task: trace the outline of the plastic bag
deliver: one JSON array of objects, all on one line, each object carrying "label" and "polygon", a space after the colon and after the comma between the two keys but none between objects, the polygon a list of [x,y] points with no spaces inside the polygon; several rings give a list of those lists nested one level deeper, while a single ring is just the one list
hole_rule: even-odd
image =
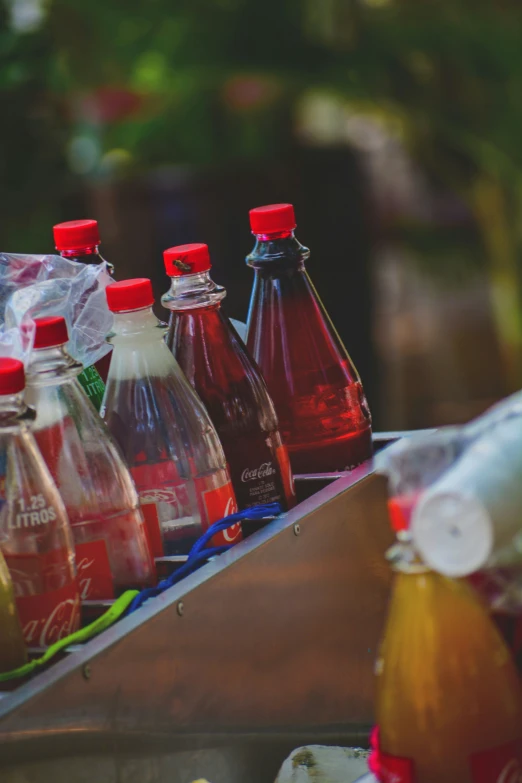
[{"label": "plastic bag", "polygon": [[[53,255],[0,254],[0,355],[14,356],[25,362],[31,352],[34,332],[31,326],[34,318],[49,315],[61,315],[65,317],[70,337],[68,349],[74,358],[86,366],[90,366],[107,354],[110,349],[104,339],[111,330],[113,318],[106,304],[105,287],[112,282],[105,263],[88,265]],[[25,327],[20,334],[22,323]]]}]

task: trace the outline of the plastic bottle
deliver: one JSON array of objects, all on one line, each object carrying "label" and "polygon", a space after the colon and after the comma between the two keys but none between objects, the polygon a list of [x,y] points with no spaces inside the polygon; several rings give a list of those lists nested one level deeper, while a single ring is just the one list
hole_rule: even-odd
[{"label": "plastic bottle", "polygon": [[[210,524],[238,509],[223,451],[216,432],[201,402],[186,379],[164,340],[165,325],[160,323],[152,311],[154,301],[150,279],[140,278],[109,285],[106,290],[108,305],[114,316],[114,332],[109,338],[114,347],[102,412],[111,432],[121,447],[137,486],[155,556],[186,554],[194,542]],[[238,525],[214,539],[216,543],[229,543],[239,540],[242,528]]]},{"label": "plastic bottle", "polygon": [[[21,626],[15,602],[12,580],[7,565],[1,551],[0,553],[0,673],[15,669],[26,663],[27,655]],[[0,520],[2,516],[2,497],[3,493],[0,489]],[[2,406],[0,397],[0,411]],[[0,421],[2,417],[2,412],[0,412]]]},{"label": "plastic bottle", "polygon": [[36,327],[34,347],[27,373],[27,400],[36,410],[37,415],[33,430],[38,445],[65,504],[73,532],[79,583],[82,601],[110,600],[130,588],[140,589],[152,585],[155,580],[155,572],[137,494],[128,469],[107,428],[88,400],[77,380],[83,366],[74,361],[64,348],[69,338],[64,317],[48,317],[35,320]]},{"label": "plastic bottle", "polygon": [[219,435],[229,467],[236,496],[240,509],[263,503],[279,502],[286,509],[295,505],[295,493],[287,449],[282,442],[275,410],[260,372],[220,305],[227,292],[210,279],[210,259],[207,244],[190,244],[171,248],[164,253],[166,272],[172,278],[170,291],[162,297],[162,302],[171,312],[167,343],[184,373],[204,404]]},{"label": "plastic bottle", "polygon": [[[77,220],[58,224],[53,227],[54,240],[56,248],[63,257],[80,263],[91,264],[106,264],[109,274],[114,275],[114,267],[102,257],[99,251],[100,240],[98,224],[96,220]],[[111,354],[109,352],[93,366],[85,368],[78,378],[95,407],[99,411],[104,392],[104,384],[107,378]]]},{"label": "plastic bottle", "polygon": [[27,408],[23,399],[25,381],[23,364],[16,359],[0,359],[0,515],[3,536],[0,545],[12,578],[16,604],[26,644],[32,647],[46,647],[78,629],[80,617],[80,601],[77,584],[72,535],[63,503],[40,453],[28,424],[34,419],[34,412]]},{"label": "plastic bottle", "polygon": [[380,781],[402,783],[518,783],[522,778],[522,695],[520,681],[510,653],[493,624],[484,605],[471,586],[465,580],[452,580],[431,571],[415,558],[404,556],[412,551],[406,546],[396,565],[397,571],[384,639],[377,664],[377,715],[379,738],[378,764],[371,764]]},{"label": "plastic bottle", "polygon": [[296,225],[293,207],[289,204],[278,204],[250,210],[250,222],[252,231],[256,237],[256,244],[246,263],[256,270],[247,323],[247,345],[263,374],[278,415],[282,437],[288,448],[294,474],[327,472],[349,469],[369,458],[372,452],[371,417],[359,377],[307,274],[304,264],[309,256],[309,250],[301,245],[293,235]]}]

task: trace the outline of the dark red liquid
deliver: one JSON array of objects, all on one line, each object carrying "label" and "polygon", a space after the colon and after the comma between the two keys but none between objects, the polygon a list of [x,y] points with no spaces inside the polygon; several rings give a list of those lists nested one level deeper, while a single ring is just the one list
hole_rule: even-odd
[{"label": "dark red liquid", "polygon": [[218,433],[226,456],[239,508],[243,509],[258,504],[278,502],[286,509],[295,504],[295,498],[287,451],[282,442],[274,409],[262,377],[231,324],[221,311],[219,304],[189,310],[173,312],[167,342],[185,374],[203,402]]},{"label": "dark red liquid", "polygon": [[273,240],[259,240],[248,261],[256,271],[249,312],[247,345],[263,373],[278,414],[282,436],[288,448],[294,473],[328,472],[352,468],[371,456],[372,450],[370,414],[359,377],[304,268],[303,259],[308,253],[292,235]]}]

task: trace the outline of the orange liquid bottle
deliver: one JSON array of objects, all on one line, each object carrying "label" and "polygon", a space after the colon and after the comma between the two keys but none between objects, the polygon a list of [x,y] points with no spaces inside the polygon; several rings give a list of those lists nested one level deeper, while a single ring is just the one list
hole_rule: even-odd
[{"label": "orange liquid bottle", "polygon": [[485,607],[470,585],[463,580],[452,580],[430,571],[421,564],[409,563],[403,557],[398,566],[385,635],[377,665],[377,718],[379,729],[379,778],[382,783],[521,783],[522,773],[522,689],[511,654],[492,622]]}]

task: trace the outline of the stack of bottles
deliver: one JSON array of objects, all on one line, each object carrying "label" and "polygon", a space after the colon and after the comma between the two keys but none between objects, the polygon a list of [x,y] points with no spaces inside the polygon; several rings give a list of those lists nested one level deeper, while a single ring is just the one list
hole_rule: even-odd
[{"label": "stack of bottles", "polygon": [[[89,604],[112,601],[128,589],[145,589],[157,584],[155,559],[188,554],[195,542],[215,521],[253,506],[277,503],[286,511],[295,504],[294,473],[332,472],[352,468],[372,455],[370,415],[359,378],[303,267],[310,252],[294,238],[295,220],[292,205],[276,205],[251,210],[251,227],[257,243],[247,262],[256,270],[245,346],[221,307],[226,291],[212,279],[209,249],[205,244],[180,245],[164,251],[164,263],[171,285],[161,302],[171,312],[168,327],[155,317],[152,285],[148,277],[111,283],[105,288],[106,304],[113,317],[113,329],[106,337],[110,350],[102,360],[84,367],[68,353],[69,331],[64,312],[52,312],[52,297],[46,299],[43,312],[28,310],[17,320],[26,341],[34,341],[25,366],[15,358],[0,358],[0,521],[4,535],[0,541],[0,672],[16,668],[25,662],[28,648],[45,648],[75,631]],[[115,273],[99,253],[100,239],[97,221],[79,220],[54,226],[55,247],[63,258]],[[67,314],[73,327],[98,289],[98,277],[89,277]],[[245,535],[239,523],[215,535],[210,545],[235,544]],[[76,288],[64,278],[56,282],[74,298]],[[42,260],[31,258],[32,268]]]}]

